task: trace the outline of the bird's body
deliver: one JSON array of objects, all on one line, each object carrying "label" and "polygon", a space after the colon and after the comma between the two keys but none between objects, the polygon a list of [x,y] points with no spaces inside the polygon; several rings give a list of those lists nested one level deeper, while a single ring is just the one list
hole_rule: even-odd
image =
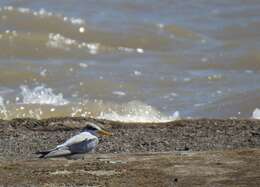
[{"label": "bird's body", "polygon": [[89,128],[89,126],[82,132],[72,137],[66,141],[62,144],[58,145],[53,149],[48,150],[44,151],[40,151],[36,152],[36,154],[40,154],[40,158],[47,158],[58,157],[65,156],[63,157],[88,153],[94,151],[99,141],[97,136],[96,135],[96,131],[102,134],[111,135],[110,133],[105,131],[98,127],[92,124]]}]

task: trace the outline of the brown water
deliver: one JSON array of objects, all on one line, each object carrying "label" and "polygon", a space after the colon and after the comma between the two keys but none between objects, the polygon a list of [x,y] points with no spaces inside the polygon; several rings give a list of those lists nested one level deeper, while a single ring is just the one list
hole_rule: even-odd
[{"label": "brown water", "polygon": [[0,5],[0,118],[27,117],[44,118],[54,116],[87,116],[129,121],[165,121],[174,119],[179,116],[184,117],[231,117],[246,118],[251,117],[254,110],[260,107],[260,4],[259,0],[235,1],[217,0],[213,1],[203,0],[174,0],[154,1],[150,0],[124,1],[111,0],[95,1],[72,1],[48,0],[44,1],[26,0],[15,0],[9,1],[1,0]]}]

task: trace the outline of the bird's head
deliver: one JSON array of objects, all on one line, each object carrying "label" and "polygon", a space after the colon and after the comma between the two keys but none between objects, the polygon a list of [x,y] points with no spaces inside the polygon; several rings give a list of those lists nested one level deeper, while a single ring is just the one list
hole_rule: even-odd
[{"label": "bird's head", "polygon": [[100,127],[101,125],[99,126],[91,122],[87,122],[86,125],[82,130],[84,132],[88,132],[94,135],[98,135],[97,134],[105,136],[111,136],[112,134],[112,133],[105,130],[102,130],[104,129]]}]

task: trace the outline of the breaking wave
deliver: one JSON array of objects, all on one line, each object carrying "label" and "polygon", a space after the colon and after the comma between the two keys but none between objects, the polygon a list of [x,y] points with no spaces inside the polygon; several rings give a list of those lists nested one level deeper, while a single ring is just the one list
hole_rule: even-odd
[{"label": "breaking wave", "polygon": [[260,120],[260,109],[258,108],[256,108],[253,112],[252,117],[253,119],[257,119]]},{"label": "breaking wave", "polygon": [[138,101],[132,101],[125,104],[121,105],[117,107],[117,110],[113,110],[109,112],[104,113],[102,112],[97,118],[111,120],[111,121],[130,122],[143,122],[141,123],[150,122],[165,122],[174,121],[180,119],[180,115],[178,111],[177,111],[171,116],[167,116],[163,114],[162,113],[151,106]]},{"label": "breaking wave", "polygon": [[0,96],[0,114],[5,118],[9,117],[8,116],[7,111],[5,106],[3,97]]},{"label": "breaking wave", "polygon": [[62,93],[54,94],[52,88],[48,88],[43,85],[35,87],[36,88],[31,89],[27,86],[24,85],[20,87],[21,89],[21,94],[23,98],[22,103],[25,104],[45,104],[58,106],[65,105],[69,103],[69,101],[63,98],[63,94]]}]

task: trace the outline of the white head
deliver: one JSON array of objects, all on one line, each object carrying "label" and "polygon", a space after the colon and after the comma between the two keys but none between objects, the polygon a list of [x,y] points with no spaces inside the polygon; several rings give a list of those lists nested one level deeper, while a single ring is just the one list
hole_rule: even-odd
[{"label": "white head", "polygon": [[104,130],[100,127],[93,123],[89,122],[87,122],[86,125],[82,130],[84,132],[88,132],[94,135],[98,135],[97,134],[101,135],[105,135],[109,136],[113,134],[112,133]]}]

